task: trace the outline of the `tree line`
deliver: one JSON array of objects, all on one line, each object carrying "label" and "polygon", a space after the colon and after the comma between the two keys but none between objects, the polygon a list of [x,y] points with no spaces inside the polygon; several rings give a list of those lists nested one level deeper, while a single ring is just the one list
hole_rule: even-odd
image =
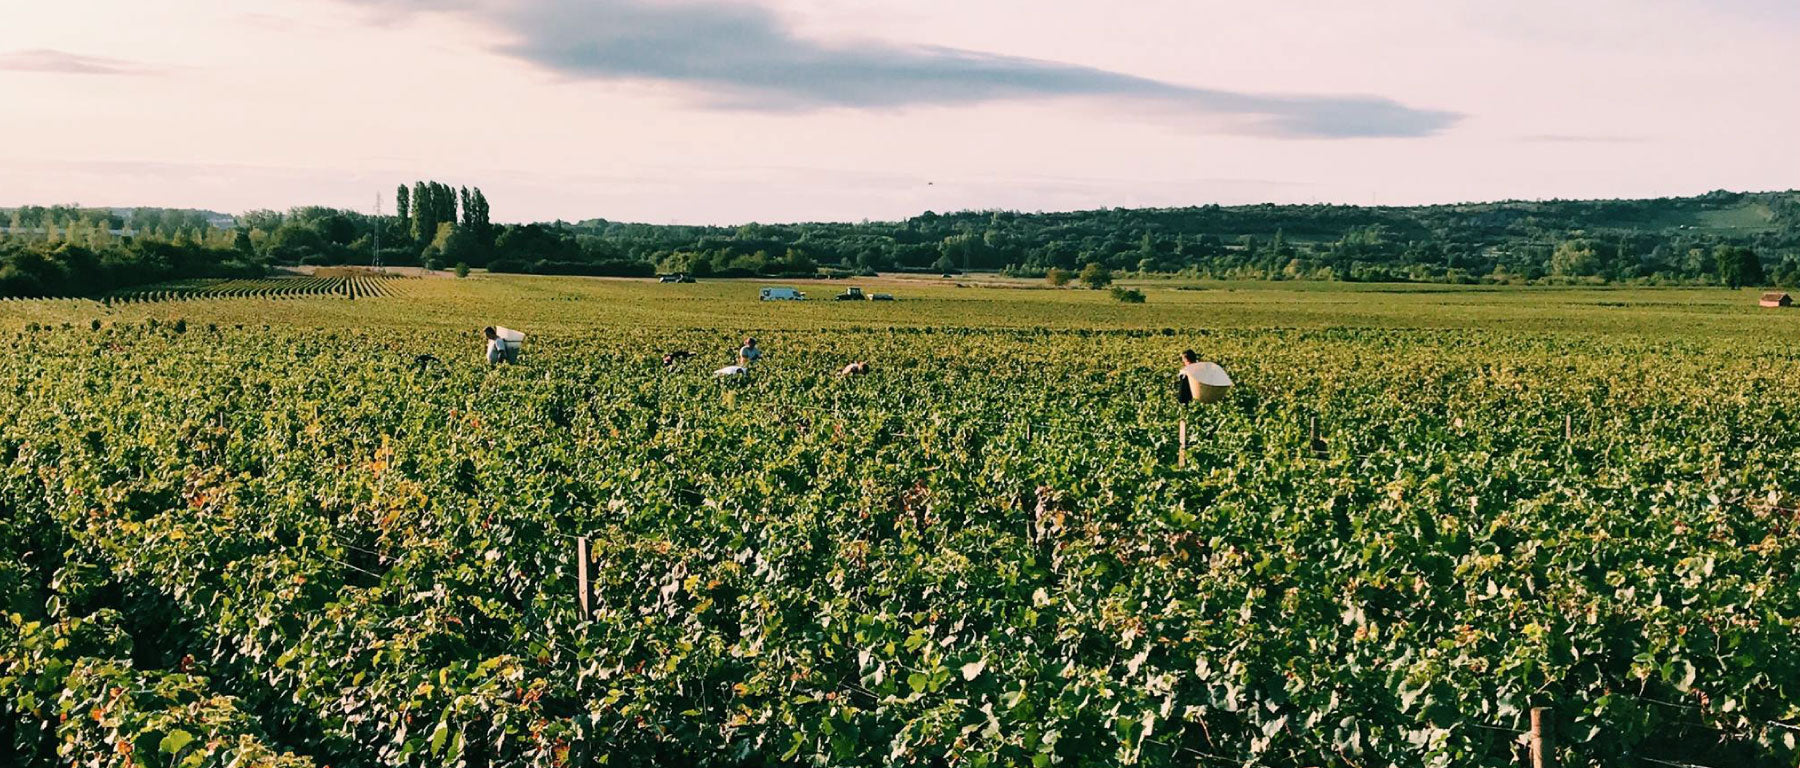
[{"label": "tree line", "polygon": [[184,278],[254,276],[266,273],[266,266],[249,245],[244,232],[217,225],[231,218],[216,212],[154,208],[120,210],[60,205],[56,206],[25,206],[0,212],[0,291],[0,296],[95,296],[119,288]]},{"label": "tree line", "polygon": [[209,212],[144,208],[124,210],[29,206],[0,212],[7,229],[0,241],[0,293],[7,295],[91,295],[121,286],[184,277],[251,274],[280,265],[371,264],[482,268],[496,272],[641,276],[660,272],[710,276],[865,274],[878,271],[999,271],[1029,277],[1088,274],[1166,274],[1215,279],[1526,283],[1800,285],[1800,194],[1715,192],[1695,197],[1641,200],[1529,201],[1409,207],[1255,205],[1037,213],[1005,211],[928,212],[897,222],[766,224],[723,226],[652,225],[601,220],[496,225],[481,189],[422,180],[396,189],[396,213],[385,216],[319,206],[250,211],[232,218]]},{"label": "tree line", "polygon": [[643,225],[602,220],[534,225],[528,236],[502,243],[493,256],[505,269],[531,271],[534,264],[653,265],[657,272],[712,276],[870,273],[874,271],[999,271],[1025,277],[1080,274],[1094,266],[1108,274],[1171,274],[1204,279],[1231,279],[1528,284],[1635,284],[1800,285],[1800,193],[1713,193],[1695,197],[1642,200],[1536,201],[1409,207],[1315,205],[1113,209],[1060,213],[970,211],[941,215],[929,212],[900,222],[749,224],[733,227]]}]

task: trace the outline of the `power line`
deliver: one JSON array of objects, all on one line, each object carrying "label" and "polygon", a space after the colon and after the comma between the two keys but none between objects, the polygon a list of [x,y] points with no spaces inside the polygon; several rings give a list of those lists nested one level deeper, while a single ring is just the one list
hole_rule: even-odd
[{"label": "power line", "polygon": [[1232,765],[1240,766],[1247,765],[1248,761],[1241,759],[1223,756],[1149,737],[1143,737],[1141,741],[1157,744],[1176,751],[1193,755],[1205,759]]},{"label": "power line", "polygon": [[[1127,433],[1142,435],[1165,435],[1165,430],[1144,426],[1123,426],[1103,430],[1057,422],[1041,422],[1026,420],[975,419],[956,419],[957,424],[985,424],[1004,428],[1021,425],[1035,432],[1071,434],[1101,438],[1118,438]],[[1385,450],[1368,452],[1301,449],[1293,454],[1251,448],[1252,440],[1239,445],[1227,447],[1227,453],[1265,457],[1276,456],[1297,456],[1325,461],[1345,458],[1365,460],[1387,458],[1410,460],[1417,458]],[[1557,477],[1546,478],[1512,477],[1507,482],[1520,485],[1530,485],[1542,488],[1557,487],[1588,490],[1619,491],[1632,490],[1638,486],[1623,484],[1574,484],[1569,481],[1580,478]],[[825,414],[841,419],[845,418],[842,408],[796,403],[785,403],[778,406],[785,409]],[[923,437],[927,436],[907,431],[896,431],[888,434],[899,437]],[[1800,511],[1771,504],[1763,508],[1800,513]],[[1752,498],[1751,494],[1743,494],[1735,498],[1739,501]],[[944,414],[934,414],[934,418],[941,426]],[[696,412],[694,420],[701,421],[701,414]],[[684,420],[691,414],[681,413]],[[701,412],[709,416],[712,412]]]},{"label": "power line", "polygon": [[342,547],[374,557],[380,560],[382,564],[386,564],[389,560],[390,556],[383,553],[367,549],[361,547],[350,543],[334,533],[328,531],[326,534]]},{"label": "power line", "polygon": [[[1704,712],[1704,708],[1697,705],[1673,702],[1625,693],[1627,697],[1641,702],[1688,711]],[[1753,718],[1746,718],[1749,722],[1760,724],[1764,726],[1796,731],[1800,731],[1800,726],[1773,720],[1761,720]],[[1709,725],[1694,723],[1685,724],[1729,734],[1730,730]]]},{"label": "power line", "polygon": [[337,559],[325,554],[321,552],[314,553],[321,558],[349,569],[379,579],[384,578],[382,574],[377,574],[359,567]]},{"label": "power line", "polygon": [[1670,761],[1639,755],[1639,759],[1658,765],[1668,766],[1671,768],[1710,768],[1712,767],[1699,764],[1676,761]]},{"label": "power line", "polygon": [[1529,733],[1529,731],[1515,728],[1493,725],[1477,721],[1465,721],[1466,724],[1475,728],[1521,735]]}]

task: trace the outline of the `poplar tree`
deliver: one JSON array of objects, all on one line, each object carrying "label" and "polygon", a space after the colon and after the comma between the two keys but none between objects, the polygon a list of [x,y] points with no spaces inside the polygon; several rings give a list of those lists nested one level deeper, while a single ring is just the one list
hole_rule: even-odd
[{"label": "poplar tree", "polygon": [[430,205],[430,198],[426,182],[420,181],[414,183],[411,199],[412,211],[410,234],[414,242],[422,242],[434,235],[436,230],[435,223],[431,218],[432,209]]},{"label": "poplar tree", "polygon": [[480,244],[484,247],[492,247],[495,241],[488,202],[480,189],[477,187],[472,190],[469,201],[466,207],[472,210],[470,217],[473,233]]},{"label": "poplar tree", "polygon": [[429,230],[428,237],[435,237],[437,224],[448,223],[454,224],[457,220],[457,205],[454,190],[447,185],[435,181],[428,184],[431,198],[431,221],[434,226]]}]

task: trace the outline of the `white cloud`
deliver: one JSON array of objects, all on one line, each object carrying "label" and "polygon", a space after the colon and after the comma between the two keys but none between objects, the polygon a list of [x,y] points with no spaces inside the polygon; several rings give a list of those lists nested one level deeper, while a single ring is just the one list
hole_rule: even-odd
[{"label": "white cloud", "polygon": [[52,49],[33,49],[0,54],[0,71],[27,72],[82,75],[133,75],[151,72],[152,68],[133,62],[104,57],[78,54]]}]

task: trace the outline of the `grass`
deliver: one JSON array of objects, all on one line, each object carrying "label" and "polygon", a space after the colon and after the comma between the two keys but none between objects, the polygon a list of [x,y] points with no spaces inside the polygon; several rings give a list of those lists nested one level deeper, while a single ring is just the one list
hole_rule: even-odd
[{"label": "grass", "polygon": [[[19,300],[0,302],[0,323],[17,327],[30,323],[139,323],[149,319],[228,324],[279,324],[303,328],[402,328],[471,329],[494,323],[537,332],[579,333],[650,328],[731,330],[902,327],[1200,330],[1207,329],[1312,328],[1469,329],[1528,334],[1566,332],[1671,337],[1701,335],[1760,340],[1780,349],[1779,339],[1800,331],[1800,313],[1757,308],[1755,289],[1574,287],[1515,287],[1375,284],[1127,281],[1147,293],[1146,304],[1125,306],[1103,291],[1043,288],[1041,282],[976,275],[959,279],[891,277],[839,281],[719,280],[667,285],[645,280],[476,275],[466,279],[430,278],[408,281],[407,296],[351,301],[332,296],[274,301],[242,298],[200,299],[107,307],[88,300]],[[762,302],[756,290],[766,284],[795,285],[810,295],[807,302]],[[849,284],[897,296],[895,302],[837,302],[829,299]]]}]

